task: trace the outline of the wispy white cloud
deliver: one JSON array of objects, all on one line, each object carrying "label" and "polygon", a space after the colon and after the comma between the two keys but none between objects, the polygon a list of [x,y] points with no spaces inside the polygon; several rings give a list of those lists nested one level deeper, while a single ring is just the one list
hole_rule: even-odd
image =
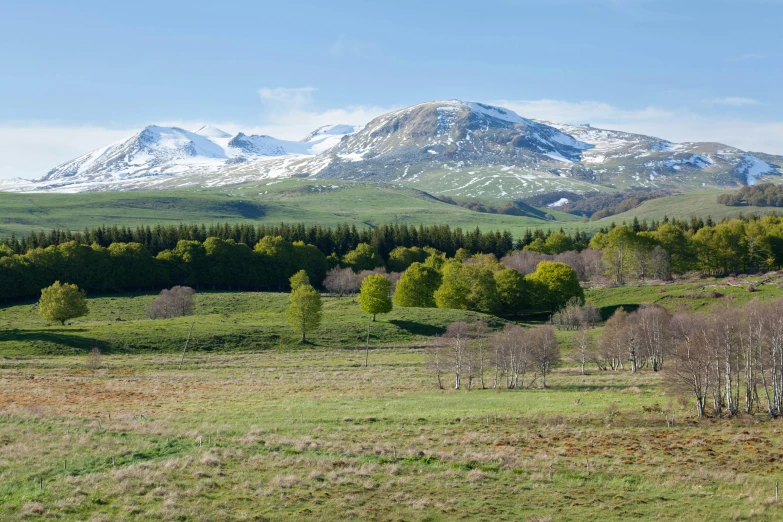
[{"label": "wispy white cloud", "polygon": [[672,118],[676,114],[672,111],[651,107],[629,110],[620,109],[604,102],[592,101],[573,102],[549,99],[539,100],[499,100],[491,103],[508,108],[527,118],[538,119],[561,123],[589,123],[597,120],[606,121],[612,121],[663,120]]},{"label": "wispy white cloud", "polygon": [[13,177],[36,178],[45,174],[55,166],[100,147],[120,140],[133,134],[139,129],[120,129],[97,126],[74,126],[43,124],[16,125],[15,124],[0,124],[0,179]]},{"label": "wispy white cloud", "polygon": [[346,107],[322,109],[317,107],[315,101],[315,89],[306,86],[305,88],[263,88],[258,91],[264,106],[264,111],[261,117],[261,123],[254,128],[254,132],[259,132],[285,139],[300,139],[318,127],[331,124],[341,124],[362,125],[367,123],[374,118],[399,107],[389,106],[367,105],[351,105]]},{"label": "wispy white cloud", "polygon": [[765,59],[769,56],[767,53],[763,53],[749,52],[750,53],[739,54],[741,55],[730,56],[726,58],[726,62],[741,62],[761,60]]},{"label": "wispy white cloud", "polygon": [[296,88],[276,87],[274,88],[264,87],[258,90],[262,103],[267,111],[278,112],[284,112],[298,110],[303,107],[309,106],[313,101],[314,93],[318,90],[313,87],[300,87]]},{"label": "wispy white cloud", "polygon": [[739,107],[753,105],[759,105],[759,101],[751,98],[739,97],[726,97],[722,98],[717,98],[706,100],[709,103],[718,105],[722,105]]}]

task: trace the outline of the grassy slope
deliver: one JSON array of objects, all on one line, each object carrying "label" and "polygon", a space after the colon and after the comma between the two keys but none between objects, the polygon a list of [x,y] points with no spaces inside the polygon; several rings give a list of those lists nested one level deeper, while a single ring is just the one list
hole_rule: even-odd
[{"label": "grassy slope", "polygon": [[[118,295],[89,298],[90,314],[66,326],[52,325],[40,318],[31,304],[21,304],[0,308],[0,354],[64,354],[87,353],[95,346],[108,353],[135,353],[147,351],[161,352],[181,350],[191,322],[195,319],[191,349],[198,351],[257,350],[298,346],[299,338],[287,323],[283,313],[288,305],[288,293],[198,293],[195,317],[166,320],[150,320],[145,318],[145,309],[155,296],[148,294]],[[373,345],[389,346],[424,342],[426,337],[442,333],[447,325],[456,320],[474,321],[483,315],[473,312],[439,309],[413,309],[397,308],[392,313],[380,316],[371,329]],[[355,298],[325,297],[324,302],[324,320],[321,328],[310,335],[311,347],[361,348],[366,340],[367,317],[359,309]]]},{"label": "grassy slope", "polygon": [[[404,347],[372,351],[370,369],[362,368],[363,354],[339,348],[358,344],[367,323],[349,298],[327,300],[324,326],[315,336],[320,349],[279,349],[295,339],[282,320],[283,294],[200,293],[194,346],[180,372],[178,352],[188,320],[146,321],[142,313],[151,296],[110,296],[91,299],[92,314],[68,327],[45,326],[28,304],[4,307],[0,314],[0,517],[9,519],[56,516],[63,520],[132,518],[136,520],[275,520],[296,516],[312,519],[454,520],[458,518],[505,520],[666,520],[779,519],[783,512],[772,500],[775,481],[783,480],[783,442],[777,434],[780,422],[759,417],[695,423],[689,407],[679,405],[664,389],[659,373],[591,372],[584,377],[570,364],[549,376],[550,390],[437,390],[423,350]],[[397,309],[372,327],[385,346],[417,341],[468,313],[444,310]],[[590,290],[589,298],[603,307],[639,304],[661,296],[658,286]],[[98,369],[87,368],[87,340],[97,340],[125,353],[104,356]],[[768,298],[783,293],[774,285],[762,285],[760,293],[735,295]],[[665,286],[673,296],[698,291],[692,283]],[[693,308],[701,308],[702,298],[681,300]],[[56,341],[69,356],[51,356]],[[281,339],[268,345],[263,341],[276,335]],[[720,280],[701,283],[727,286]]]},{"label": "grassy slope", "polygon": [[635,209],[590,223],[590,226],[606,226],[613,222],[618,224],[624,221],[630,223],[636,215],[640,220],[645,219],[650,220],[654,219],[661,220],[664,216],[686,219],[695,216],[705,219],[710,215],[714,221],[718,221],[725,217],[729,218],[736,217],[741,213],[748,215],[752,213],[765,214],[776,211],[780,213],[783,209],[775,207],[733,207],[718,204],[716,200],[721,191],[710,190],[670,196],[650,200],[643,203]]},{"label": "grassy slope", "polygon": [[[0,193],[0,235],[20,234],[32,230],[59,228],[82,229],[86,226],[123,224],[135,226],[141,224],[239,222],[244,221],[278,223],[282,222],[293,223],[305,222],[332,226],[346,222],[361,227],[386,223],[406,223],[415,225],[448,224],[465,228],[506,229],[520,235],[526,228],[544,225],[549,222],[537,218],[484,214],[440,202],[418,191],[400,187],[339,181],[317,181],[292,179],[279,182],[267,182],[220,189],[185,189],[176,191],[68,194],[22,194]],[[557,214],[560,219],[579,220],[571,216]]]},{"label": "grassy slope", "polygon": [[[783,276],[773,274],[768,281],[766,276],[745,277],[738,279],[707,279],[694,282],[662,284],[643,286],[625,286],[613,288],[586,289],[585,298],[601,309],[604,319],[608,318],[620,306],[628,311],[636,309],[640,304],[651,303],[661,306],[672,312],[683,311],[687,312],[698,311],[708,311],[714,307],[724,305],[737,306],[754,299],[765,301],[783,297]],[[747,288],[753,284],[756,292],[748,292]],[[713,292],[719,293],[723,297],[712,297]]]},{"label": "grassy slope", "polygon": [[676,423],[667,429],[663,409],[670,406],[657,375],[622,372],[581,376],[573,370],[561,370],[551,377],[551,390],[436,390],[420,351],[396,350],[375,354],[370,369],[356,367],[344,351],[272,353],[263,356],[206,354],[188,358],[184,369],[177,372],[178,356],[106,357],[100,370],[84,370],[84,357],[6,360],[0,369],[4,406],[0,424],[2,471],[0,516],[8,519],[56,517],[61,520],[110,519],[159,520],[279,520],[302,516],[310,520],[638,520],[779,519],[783,512],[772,500],[774,482],[783,479],[779,456],[783,450],[775,421],[742,419],[694,424],[676,403],[668,414]]},{"label": "grassy slope", "polygon": [[711,216],[715,220],[743,213],[767,213],[781,209],[750,207],[727,207],[716,203],[717,191],[706,191],[660,198],[646,202],[636,209],[597,221],[585,223],[578,217],[554,210],[547,210],[556,220],[550,221],[529,217],[483,214],[440,202],[419,191],[403,187],[332,180],[310,180],[291,179],[280,181],[266,181],[233,187],[206,189],[183,189],[175,191],[152,191],[72,194],[24,194],[0,193],[0,237],[54,228],[81,230],[85,227],[116,224],[121,225],[235,222],[297,223],[302,222],[334,226],[345,222],[361,227],[389,223],[405,223],[415,225],[449,224],[454,227],[509,230],[516,236],[521,236],[527,228],[545,228],[594,231],[611,223],[631,222],[634,217],[659,220],[666,216],[686,219],[693,215],[704,217]]}]

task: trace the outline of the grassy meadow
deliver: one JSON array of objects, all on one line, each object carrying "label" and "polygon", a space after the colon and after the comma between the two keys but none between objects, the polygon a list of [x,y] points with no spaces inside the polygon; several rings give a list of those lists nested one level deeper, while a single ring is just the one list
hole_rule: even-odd
[{"label": "grassy meadow", "polygon": [[[539,218],[477,213],[468,209],[444,203],[420,191],[390,185],[331,180],[286,179],[260,182],[233,187],[205,189],[196,188],[167,191],[141,191],[68,194],[26,193],[0,193],[0,208],[4,209],[0,222],[0,237],[56,228],[80,231],[87,227],[116,224],[129,226],[162,224],[235,222],[302,223],[330,226],[346,223],[361,228],[383,224],[403,223],[417,225],[448,224],[466,229],[479,227],[483,230],[509,230],[516,235],[522,235],[525,229],[538,227],[552,223]],[[552,211],[559,220],[580,222],[578,217]]]},{"label": "grassy meadow", "polygon": [[[129,226],[162,224],[231,222],[320,224],[327,226],[348,223],[360,228],[395,223],[418,225],[447,224],[465,229],[508,230],[518,238],[529,228],[596,231],[613,223],[631,222],[634,217],[661,220],[664,216],[686,219],[695,214],[703,217],[710,216],[717,221],[724,217],[735,217],[741,212],[763,214],[780,210],[773,207],[730,207],[718,204],[715,199],[720,192],[712,190],[664,197],[645,202],[636,209],[596,221],[583,222],[582,218],[552,209],[545,209],[554,219],[481,213],[441,202],[423,192],[402,186],[333,180],[288,179],[284,180],[267,180],[230,187],[214,188],[190,188],[167,191],[100,192],[75,194],[19,193],[0,193],[0,208],[4,209],[0,222],[0,237],[58,228],[80,231],[87,227],[116,224]],[[499,200],[486,198],[485,203],[498,204]]]},{"label": "grassy meadow", "polygon": [[736,218],[741,213],[746,216],[752,214],[764,215],[774,212],[782,213],[783,209],[776,207],[728,206],[717,203],[717,196],[726,191],[710,190],[703,190],[694,192],[673,195],[646,201],[634,209],[589,223],[590,227],[608,226],[613,222],[619,224],[624,221],[630,224],[636,216],[640,220],[662,220],[666,215],[670,218],[688,219],[692,216],[700,217],[706,220],[709,215],[716,223],[725,218]]},{"label": "grassy meadow", "polygon": [[[559,332],[566,363],[548,378],[550,389],[542,390],[530,374],[524,390],[492,389],[493,374],[486,372],[486,389],[458,390],[438,389],[422,345],[453,320],[475,321],[481,314],[439,309],[397,309],[374,322],[370,366],[364,369],[362,348],[367,321],[352,298],[326,298],[323,327],[311,336],[313,344],[302,347],[284,320],[285,293],[199,293],[193,337],[180,370],[181,349],[193,318],[150,321],[143,314],[152,294],[91,296],[89,315],[63,327],[46,324],[29,302],[0,307],[0,520],[288,520],[471,520],[775,520],[783,518],[783,509],[775,500],[775,483],[783,479],[783,423],[760,416],[696,421],[690,404],[670,394],[657,373],[599,372],[590,367],[584,376],[569,356],[569,332]],[[687,281],[664,285],[588,290],[588,298],[608,313],[617,306],[631,307],[655,300],[669,308],[698,310],[723,302],[737,304],[751,298],[771,299],[783,295],[777,277],[759,285],[762,278]],[[701,289],[723,293],[725,298],[703,297]],[[96,345],[103,353],[97,358],[88,354]],[[752,282],[759,291],[745,291]]]}]

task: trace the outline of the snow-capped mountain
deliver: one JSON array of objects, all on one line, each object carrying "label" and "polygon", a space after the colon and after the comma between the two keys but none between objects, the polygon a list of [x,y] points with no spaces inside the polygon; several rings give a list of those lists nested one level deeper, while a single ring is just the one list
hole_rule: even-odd
[{"label": "snow-capped mountain", "polygon": [[352,135],[329,151],[338,160],[321,174],[328,175],[345,169],[346,162],[355,177],[360,177],[364,171],[377,177],[379,169],[396,176],[397,166],[418,163],[438,165],[447,162],[468,162],[472,164],[490,164],[506,161],[532,164],[546,159],[570,162],[579,161],[582,151],[590,148],[589,144],[580,141],[548,125],[523,118],[509,110],[473,102],[447,101],[424,103],[381,116],[370,122],[363,130]]},{"label": "snow-capped mountain", "polygon": [[783,158],[770,157],[766,160],[735,148],[715,143],[674,143],[653,137],[576,125],[564,125],[526,119],[509,110],[479,103],[452,101],[424,103],[380,116],[318,158],[297,165],[299,171],[322,177],[393,182],[409,185],[434,193],[467,197],[517,198],[534,193],[569,190],[578,192],[649,187],[695,190],[704,187],[730,187],[756,183],[761,176],[779,174]]},{"label": "snow-capped mountain", "polygon": [[137,188],[140,183],[151,182],[160,183],[162,179],[186,177],[195,174],[220,174],[224,171],[235,170],[239,164],[245,169],[282,157],[293,158],[306,158],[325,151],[338,142],[345,135],[356,131],[356,127],[345,125],[337,125],[317,131],[301,141],[283,140],[264,135],[230,134],[212,126],[206,125],[192,132],[176,127],[162,127],[153,125],[124,140],[101,148],[58,166],[31,184],[42,189],[66,189],[95,187],[115,184]]},{"label": "snow-capped mountain", "polygon": [[305,137],[302,141],[311,144],[311,150],[316,153],[321,153],[330,149],[340,143],[343,137],[351,135],[361,130],[363,126],[344,125],[339,124],[335,125],[329,125],[320,127]]},{"label": "snow-capped mountain", "polygon": [[658,187],[665,186],[685,188],[689,185],[700,186],[728,186],[757,183],[760,176],[771,174],[780,174],[779,158],[767,157],[773,161],[769,163],[755,155],[727,145],[706,142],[673,143],[662,139],[631,133],[593,128],[587,125],[569,125],[550,123],[554,127],[593,146],[583,153],[581,165],[571,170],[573,175],[604,184],[610,183],[621,188],[629,186],[643,186]]},{"label": "snow-capped mountain", "polygon": [[480,103],[452,100],[422,103],[380,116],[364,126],[334,125],[320,127],[298,142],[262,135],[230,134],[209,125],[192,132],[178,128],[150,126],[125,140],[107,146],[60,165],[36,181],[0,181],[0,190],[76,191],[97,190],[118,190],[232,185],[265,179],[294,176],[367,180],[400,184],[439,194],[468,197],[518,198],[537,193],[567,190],[577,192],[653,187],[686,191],[709,187],[735,187],[780,175],[783,157],[751,153],[717,143],[673,143],[659,138],[580,125],[559,124],[528,119],[506,109]]}]

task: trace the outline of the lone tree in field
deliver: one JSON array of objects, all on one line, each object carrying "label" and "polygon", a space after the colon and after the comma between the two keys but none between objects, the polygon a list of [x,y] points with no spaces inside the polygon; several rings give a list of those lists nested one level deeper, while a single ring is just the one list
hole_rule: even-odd
[{"label": "lone tree in field", "polygon": [[51,321],[57,321],[64,325],[66,320],[72,319],[86,315],[88,311],[86,300],[85,292],[73,284],[56,282],[48,288],[43,289],[39,303],[39,313],[45,319]]},{"label": "lone tree in field", "polygon": [[286,313],[288,320],[292,327],[301,333],[301,343],[307,343],[307,334],[320,326],[322,318],[322,305],[320,293],[309,284],[309,280],[304,280],[299,276],[303,271],[294,275],[291,280],[292,291],[290,297],[290,304]]},{"label": "lone tree in field", "polygon": [[370,330],[371,322],[375,320],[376,314],[389,313],[392,309],[392,302],[389,296],[391,288],[391,283],[379,273],[365,278],[362,283],[358,299],[361,310],[370,315],[368,319],[367,340],[366,348],[365,367],[368,367],[369,348]]},{"label": "lone tree in field", "polygon": [[194,289],[186,286],[175,286],[169,290],[167,289],[162,290],[159,296],[153,300],[147,309],[147,314],[150,319],[181,317],[192,315],[194,308],[194,294],[196,293]]},{"label": "lone tree in field", "polygon": [[291,289],[295,290],[301,286],[311,286],[309,278],[305,270],[300,270],[291,277],[289,279]]}]

